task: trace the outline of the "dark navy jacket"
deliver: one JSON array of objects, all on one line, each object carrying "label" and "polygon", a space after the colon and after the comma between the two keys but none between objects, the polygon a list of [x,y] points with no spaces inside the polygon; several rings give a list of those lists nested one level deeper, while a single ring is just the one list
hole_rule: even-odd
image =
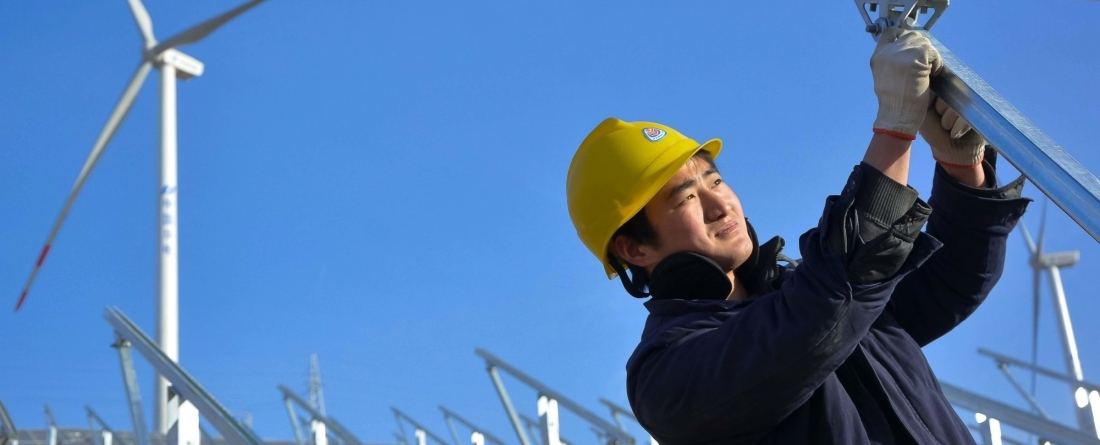
[{"label": "dark navy jacket", "polygon": [[891,277],[864,284],[853,282],[848,269],[851,261],[830,242],[830,230],[835,230],[838,201],[854,200],[850,192],[831,198],[817,227],[800,236],[801,264],[782,269],[774,291],[747,301],[666,299],[646,302],[649,312],[640,343],[626,366],[629,402],[640,422],[661,445],[694,444],[884,444],[888,443],[971,444],[975,441],[942,392],[921,348],[948,332],[975,311],[1002,274],[1007,237],[1030,201],[1020,198],[1022,178],[1000,189],[974,189],[959,184],[937,168],[930,200],[926,232],[912,232],[911,249]]}]

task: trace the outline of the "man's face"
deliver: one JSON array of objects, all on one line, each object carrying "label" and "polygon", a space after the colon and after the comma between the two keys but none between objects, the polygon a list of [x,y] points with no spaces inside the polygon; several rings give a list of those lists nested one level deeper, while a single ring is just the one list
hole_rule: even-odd
[{"label": "man's face", "polygon": [[[665,257],[674,253],[688,251],[709,257],[729,272],[741,265],[751,254],[753,248],[740,201],[715,168],[699,157],[693,157],[671,179],[643,209],[657,236],[655,245],[628,243],[634,246],[617,246],[621,257],[632,263],[650,270]],[[624,252],[621,247],[625,247],[632,252]]]}]

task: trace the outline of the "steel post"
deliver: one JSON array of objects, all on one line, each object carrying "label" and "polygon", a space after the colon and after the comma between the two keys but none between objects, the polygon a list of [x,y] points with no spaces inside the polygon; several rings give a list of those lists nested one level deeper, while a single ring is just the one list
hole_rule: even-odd
[{"label": "steel post", "polygon": [[47,441],[48,445],[58,445],[59,433],[56,421],[50,408],[49,405],[45,405],[45,417],[48,433]]},{"label": "steel post", "polygon": [[560,445],[559,413],[557,401],[544,395],[540,395],[537,402],[537,407],[540,423],[542,445]]},{"label": "steel post", "polygon": [[150,445],[141,400],[140,392],[131,354],[130,343],[119,337],[112,346],[118,351],[124,387],[126,393],[134,436],[138,445]]},{"label": "steel post", "polygon": [[0,402],[0,445],[18,445],[18,431],[9,415],[1,400]]},{"label": "steel post", "polygon": [[450,416],[445,414],[444,417],[445,422],[451,435],[455,445],[463,445],[454,426],[453,422]]},{"label": "steel post", "polygon": [[518,438],[521,445],[532,445],[528,437],[521,422],[518,414],[514,407],[502,380],[495,366],[489,365],[487,369],[495,388]]},{"label": "steel post", "polygon": [[1003,441],[1001,435],[1000,424],[998,420],[987,416],[981,413],[976,414],[979,426],[979,430],[983,440],[983,445],[1002,445]]},{"label": "steel post", "polygon": [[297,445],[306,445],[301,429],[297,415],[289,398],[284,397],[284,402],[287,412],[295,437]]},{"label": "steel post", "polygon": [[311,439],[312,445],[328,445],[327,426],[322,420],[314,420],[310,422]]}]

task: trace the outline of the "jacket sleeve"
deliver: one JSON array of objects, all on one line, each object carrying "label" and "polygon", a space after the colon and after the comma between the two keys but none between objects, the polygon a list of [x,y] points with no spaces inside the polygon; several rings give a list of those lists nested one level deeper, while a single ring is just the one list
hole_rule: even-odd
[{"label": "jacket sleeve", "polygon": [[[1024,213],[1030,200],[1021,196],[1023,177],[999,188],[974,188],[958,183],[937,164],[929,203],[934,210],[928,222],[927,233],[942,241],[943,247],[920,268],[907,276],[899,284],[887,308],[901,325],[919,345],[924,346],[947,333],[974,312],[987,296],[1002,274],[1008,237],[1019,219]],[[983,165],[989,183],[996,184],[994,168],[986,161]]]},{"label": "jacket sleeve", "polygon": [[[628,393],[633,408],[641,423],[658,441],[670,443],[692,443],[720,437],[737,442],[746,442],[774,427],[804,402],[849,355],[884,308],[898,280],[919,266],[939,244],[920,230],[930,211],[919,201],[870,242],[838,242],[831,236],[841,232],[849,241],[859,237],[859,212],[855,205],[862,175],[857,167],[841,195],[830,197],[817,227],[799,238],[804,261],[787,276],[780,289],[743,305],[738,313],[720,321],[691,319],[692,313],[673,319],[657,330],[644,353],[637,353],[628,364]],[[883,265],[887,279],[863,284],[852,282],[852,264],[875,264],[867,257],[882,254],[899,262]],[[653,301],[648,304],[686,304],[673,301]],[[839,223],[848,229],[834,230]]]}]

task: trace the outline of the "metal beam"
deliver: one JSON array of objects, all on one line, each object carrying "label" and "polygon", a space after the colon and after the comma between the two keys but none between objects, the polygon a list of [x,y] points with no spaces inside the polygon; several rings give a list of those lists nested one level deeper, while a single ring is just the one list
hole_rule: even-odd
[{"label": "metal beam", "polygon": [[345,427],[333,418],[322,414],[313,408],[304,400],[284,385],[277,385],[284,396],[284,400],[291,400],[310,415],[314,420],[318,420],[324,423],[329,430],[348,445],[362,445],[361,441]]},{"label": "metal beam", "polygon": [[921,29],[940,53],[945,68],[941,74],[932,78],[931,89],[963,117],[1007,160],[1096,240],[1100,242],[1100,179],[1090,172],[1005,99],[931,34]]},{"label": "metal beam", "polygon": [[[506,445],[503,441],[485,430],[473,424],[456,413],[443,406],[439,406],[439,408],[444,414],[445,419],[447,419],[449,424],[449,420],[452,419],[457,421],[475,432],[481,433],[488,440],[498,445]],[[457,434],[453,433],[453,434],[458,441]],[[456,443],[456,445],[463,445],[460,443]]]},{"label": "metal beam", "polygon": [[518,369],[478,347],[475,352],[491,366],[503,370],[541,394],[558,401],[559,404],[591,424],[603,430],[620,441],[624,445],[631,445],[635,443],[635,439],[612,424],[589,411],[580,405],[544,384],[527,375]]},{"label": "metal beam", "polygon": [[174,391],[193,404],[215,428],[228,443],[235,445],[264,445],[263,441],[250,429],[240,423],[209,393],[181,367],[166,355],[154,342],[117,308],[109,307],[105,309],[104,317],[114,328],[117,335],[131,344],[153,367],[158,373],[172,383]]},{"label": "metal beam", "polygon": [[957,407],[983,414],[1028,432],[1033,433],[1059,444],[1094,445],[1100,445],[1100,440],[1079,430],[1057,423],[1043,419],[1033,414],[941,381],[940,385],[944,394],[951,403]]}]

